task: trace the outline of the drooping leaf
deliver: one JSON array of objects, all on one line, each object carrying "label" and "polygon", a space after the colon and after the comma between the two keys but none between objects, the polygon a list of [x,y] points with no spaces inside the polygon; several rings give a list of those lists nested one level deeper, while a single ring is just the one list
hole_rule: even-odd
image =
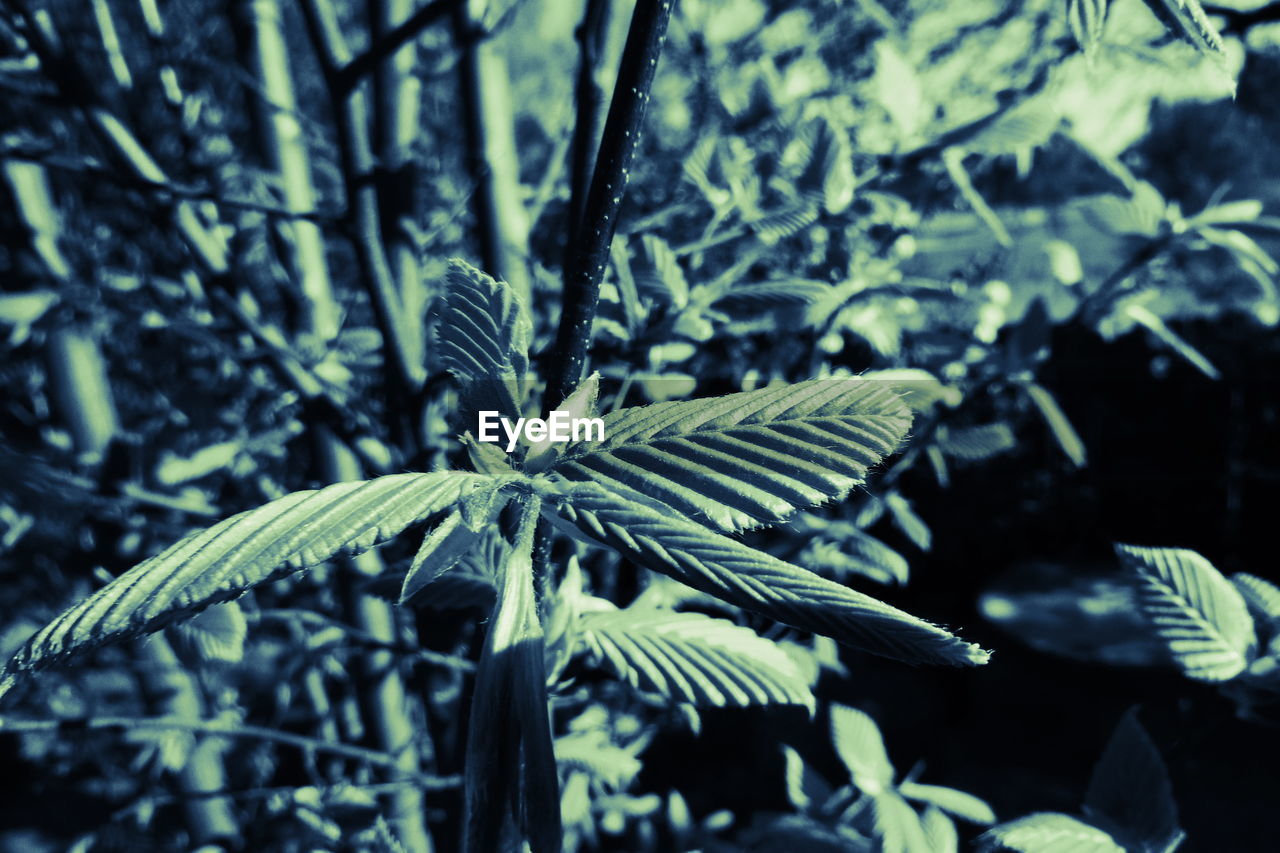
[{"label": "drooping leaf", "polygon": [[1147,329],[1167,346],[1210,379],[1217,380],[1221,378],[1220,372],[1204,355],[1181,336],[1167,326],[1163,320],[1144,305],[1134,299],[1127,302],[1121,310],[1130,319]]},{"label": "drooping leaf", "polygon": [[632,607],[626,610],[585,614],[581,620],[582,642],[595,658],[637,689],[654,692],[674,701],[714,707],[736,707],[771,704],[801,704],[813,712],[814,700],[809,685],[791,657],[779,645],[729,621],[698,614]]},{"label": "drooping leaf", "polygon": [[867,794],[873,795],[893,786],[894,769],[886,750],[880,730],[872,717],[860,710],[835,703],[831,708],[831,739],[837,753],[850,772],[854,785]]},{"label": "drooping leaf", "polygon": [[559,491],[553,497],[555,513],[550,520],[592,541],[605,544],[627,558],[720,599],[804,630],[823,634],[873,653],[909,662],[972,665],[985,664],[990,654],[930,623],[691,522],[663,504],[639,497],[623,497],[595,483],[571,484],[563,481],[551,485]]},{"label": "drooping leaf", "polygon": [[544,643],[533,587],[532,547],[538,502],[535,498],[526,505],[519,536],[502,569],[502,588],[490,623],[477,672],[469,724],[464,779],[466,814],[464,848],[471,853],[484,853],[505,848],[512,836],[512,819],[534,853],[558,853],[561,847],[560,789],[547,707]]},{"label": "drooping leaf", "polygon": [[924,812],[921,818],[921,824],[932,853],[956,853],[959,849],[959,836],[954,822],[939,808],[930,805]]},{"label": "drooping leaf", "polygon": [[1103,830],[1068,815],[1048,812],[1034,814],[997,826],[979,837],[979,848],[984,851],[1011,850],[1023,853],[1125,853],[1125,849]]},{"label": "drooping leaf", "polygon": [[425,537],[409,568],[401,588],[399,599],[400,603],[405,603],[455,565],[481,538],[482,534],[471,530],[463,523],[461,511],[454,510]]},{"label": "drooping leaf", "polygon": [[641,240],[643,252],[630,263],[636,286],[640,294],[676,308],[682,308],[688,303],[689,286],[678,258],[666,241],[653,234],[644,234]]},{"label": "drooping leaf", "polygon": [[1162,851],[1169,849],[1172,842],[1181,836],[1172,788],[1164,763],[1156,747],[1131,710],[1122,717],[1103,754],[1094,768],[1085,799],[1085,815],[1107,827],[1131,849]]},{"label": "drooping leaf", "polygon": [[1191,550],[1116,545],[1116,552],[1128,569],[1136,573],[1142,584],[1140,602],[1143,610],[1183,671],[1191,678],[1208,681],[1224,681],[1233,678],[1247,667],[1254,654],[1255,638],[1253,621],[1239,592],[1208,560]]},{"label": "drooping leaf", "polygon": [[732,531],[783,520],[797,509],[841,497],[864,480],[868,469],[895,450],[909,426],[912,416],[899,399],[879,382],[815,380],[702,400],[670,402],[621,410],[605,415],[605,440],[570,444],[552,470],[567,478],[649,495],[719,530]]},{"label": "drooping leaf", "polygon": [[513,420],[520,417],[529,379],[528,353],[532,324],[525,307],[510,286],[487,275],[464,261],[456,259],[450,263],[436,332],[442,364],[460,380],[462,405],[467,412],[494,411]]},{"label": "drooping leaf", "polygon": [[220,602],[229,600],[254,587],[338,557],[360,553],[402,532],[406,527],[450,507],[478,489],[500,487],[502,480],[472,473],[442,472],[390,475],[370,480],[339,483],[322,489],[296,492],[190,535],[159,554],[134,567],[85,600],[62,614],[28,640],[6,665],[2,694],[16,674],[109,642],[150,633]]},{"label": "drooping leaf", "polygon": [[820,216],[819,204],[811,200],[804,200],[793,205],[763,213],[760,217],[754,219],[749,223],[752,231],[765,246],[773,246],[785,239],[798,233],[816,222]]},{"label": "drooping leaf", "polygon": [[903,781],[899,786],[900,793],[909,799],[929,803],[949,813],[972,823],[983,825],[993,824],[996,819],[994,812],[986,802],[972,794],[949,787],[917,783],[912,781]]}]

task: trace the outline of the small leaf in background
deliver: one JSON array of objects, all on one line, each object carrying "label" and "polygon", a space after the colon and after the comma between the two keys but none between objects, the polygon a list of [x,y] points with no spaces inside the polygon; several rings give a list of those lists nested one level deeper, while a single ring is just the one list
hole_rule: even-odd
[{"label": "small leaf in background", "polygon": [[939,428],[937,441],[940,449],[948,456],[967,461],[982,461],[1012,450],[1016,445],[1016,439],[1011,428],[1006,423],[995,423],[969,427]]},{"label": "small leaf in background", "polygon": [[496,411],[513,420],[520,417],[529,382],[528,350],[532,333],[532,322],[518,295],[507,283],[496,280],[462,260],[456,259],[450,263],[442,296],[436,333],[441,362],[462,384],[461,398],[464,408],[472,413],[483,410]]},{"label": "small leaf in background", "polygon": [[932,533],[927,523],[916,513],[908,500],[896,490],[884,496],[884,503],[889,512],[895,526],[917,547],[924,551],[930,550],[932,542]]},{"label": "small leaf in background", "polygon": [[1078,819],[1061,813],[1037,813],[998,826],[983,834],[978,840],[980,851],[1012,850],[1021,853],[1127,853],[1107,832]]},{"label": "small leaf in background", "polygon": [[162,453],[160,461],[155,470],[155,478],[161,485],[172,486],[192,481],[229,467],[244,448],[244,443],[238,439],[207,446],[184,458],[170,452]]},{"label": "small leaf in background", "polygon": [[1225,48],[1221,36],[1205,12],[1199,0],[1143,0],[1150,10],[1172,33],[1190,44],[1209,57],[1224,76],[1231,82],[1233,96],[1236,82],[1227,73]]},{"label": "small leaf in background", "polygon": [[831,786],[816,773],[794,749],[784,745],[783,750],[785,766],[785,779],[788,798],[792,805],[802,811],[816,810],[829,800],[833,792]]},{"label": "small leaf in background", "polygon": [[1164,321],[1139,302],[1130,299],[1121,311],[1130,319],[1147,329],[1170,348],[1210,379],[1217,380],[1221,379],[1221,374],[1208,359],[1164,323]]},{"label": "small leaf in background", "polygon": [[1084,445],[1078,434],[1058,404],[1052,393],[1037,383],[1029,382],[1023,386],[1048,426],[1064,453],[1076,467],[1082,467],[1086,464],[1087,456]]},{"label": "small leaf in background", "polygon": [[689,297],[689,286],[678,258],[666,241],[654,234],[646,234],[641,237],[642,250],[639,256],[632,259],[631,266],[636,286],[640,294],[677,309],[686,307]]},{"label": "small leaf in background", "polygon": [[1255,635],[1253,621],[1239,592],[1208,560],[1193,551],[1173,548],[1152,548],[1117,544],[1116,551],[1122,563],[1141,580],[1141,607],[1186,676],[1203,681],[1225,681],[1233,678],[1247,667],[1255,652]]},{"label": "small leaf in background", "polygon": [[16,347],[22,344],[30,337],[32,326],[42,318],[60,299],[57,293],[50,291],[32,291],[24,293],[8,293],[0,294],[0,325],[11,326],[8,341],[9,346]]},{"label": "small leaf in background", "polygon": [[245,642],[247,635],[247,623],[242,609],[238,601],[229,601],[211,607],[171,629],[178,650],[187,652],[200,661],[216,661],[224,663],[238,663],[243,659]]},{"label": "small leaf in background", "polygon": [[1081,50],[1091,56],[1100,42],[1105,25],[1110,0],[1067,0],[1067,15],[1072,34]]},{"label": "small leaf in background", "polygon": [[1247,573],[1240,572],[1231,575],[1231,581],[1243,598],[1249,610],[1260,625],[1267,626],[1274,634],[1280,625],[1280,587],[1260,577]]},{"label": "small leaf in background", "polygon": [[1137,719],[1135,710],[1130,709],[1122,718],[1092,773],[1084,803],[1085,815],[1111,829],[1127,848],[1160,851],[1171,850],[1182,836],[1171,784],[1163,761],[1155,745]]},{"label": "small leaf in background", "polygon": [[921,817],[921,824],[930,849],[931,853],[956,853],[959,849],[959,836],[954,822],[941,810],[933,806],[928,806]]},{"label": "small leaf in background", "polygon": [[831,738],[838,755],[849,771],[855,786],[865,793],[873,795],[893,786],[894,768],[890,761],[879,729],[874,720],[863,711],[835,703],[831,707]]},{"label": "small leaf in background", "polygon": [[983,825],[992,825],[997,819],[990,806],[983,800],[969,793],[949,787],[917,783],[906,779],[899,786],[899,792],[906,798],[930,804],[937,807],[950,814],[972,823]]}]

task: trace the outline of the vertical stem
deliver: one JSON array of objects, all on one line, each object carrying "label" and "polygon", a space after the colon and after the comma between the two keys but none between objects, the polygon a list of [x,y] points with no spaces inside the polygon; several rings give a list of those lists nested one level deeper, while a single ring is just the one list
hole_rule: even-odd
[{"label": "vertical stem", "polygon": [[[282,173],[286,207],[295,211],[312,209],[317,194],[312,184],[309,155],[296,118],[297,103],[290,65],[281,28],[281,11],[276,0],[247,0],[252,23],[256,69],[267,100],[262,106],[262,137],[270,159]],[[397,765],[411,774],[420,771],[419,731],[392,654],[386,651],[371,651],[362,658],[358,691],[363,718],[370,721],[380,748],[396,756]],[[303,294],[312,327],[339,314],[326,261],[322,239],[318,231],[294,230],[293,260],[304,283]],[[415,853],[430,853],[434,847],[425,821],[422,792],[414,786],[401,786],[388,796],[392,823],[404,848]],[[399,640],[394,613],[388,603],[361,592],[350,576],[345,576],[343,593],[350,620],[375,639],[394,645]],[[313,431],[324,479],[329,482],[359,480],[364,474],[354,453],[327,429],[316,426]],[[350,562],[356,573],[368,576],[380,574],[385,568],[377,552],[368,552]],[[381,242],[374,242],[367,250],[380,252]],[[380,240],[380,235],[368,234],[363,239]]]},{"label": "vertical stem", "polygon": [[611,4],[603,0],[587,0],[584,16],[576,34],[581,49],[575,95],[577,109],[570,155],[570,199],[564,261],[566,287],[573,254],[576,248],[599,139],[599,122],[604,100],[604,94],[596,78],[608,28]]},{"label": "vertical stem", "polygon": [[564,400],[582,379],[601,285],[629,176],[639,146],[650,89],[662,48],[674,0],[637,0],[587,197],[576,247],[568,272],[546,401],[549,407]]},{"label": "vertical stem", "polygon": [[477,187],[474,197],[481,259],[486,271],[510,284],[527,304],[531,297],[531,281],[529,273],[529,226],[520,188],[518,156],[516,152],[509,72],[505,57],[484,31],[474,2],[462,3],[455,14],[455,30],[461,53],[459,68],[470,172]]},{"label": "vertical stem", "polygon": [[[416,76],[417,50],[411,41],[390,54],[377,65],[374,77],[374,143],[381,168],[377,185],[384,242],[392,275],[397,285],[406,318],[411,330],[408,340],[421,344],[425,335],[420,323],[428,291],[421,284],[417,247],[410,228],[418,216],[418,186],[420,178],[413,156],[413,143],[420,129],[421,82]],[[414,8],[413,0],[370,0],[372,44],[381,44],[410,17]]]}]

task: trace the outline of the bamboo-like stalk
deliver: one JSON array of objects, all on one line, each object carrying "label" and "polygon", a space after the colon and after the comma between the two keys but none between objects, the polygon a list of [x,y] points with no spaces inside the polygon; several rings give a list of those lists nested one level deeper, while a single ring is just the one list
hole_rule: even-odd
[{"label": "bamboo-like stalk", "polygon": [[568,270],[551,374],[548,378],[547,404],[552,407],[565,399],[583,378],[601,284],[609,258],[610,248],[633,162],[640,145],[649,92],[661,52],[674,0],[638,0],[629,30],[584,209],[576,247]]},{"label": "bamboo-like stalk", "polygon": [[[409,342],[417,345],[413,356],[421,363],[424,333],[418,319],[423,317],[428,292],[421,284],[417,247],[411,228],[417,216],[418,169],[413,157],[413,143],[420,129],[421,84],[416,75],[417,52],[412,43],[407,43],[378,63],[374,77],[374,142],[381,168],[378,185],[384,242],[393,276],[397,285],[406,319],[410,324]],[[410,17],[414,6],[413,0],[369,0],[369,15],[374,44],[384,43]]]},{"label": "bamboo-like stalk", "polygon": [[[83,457],[99,458],[121,430],[102,350],[90,329],[69,327],[58,330],[49,343],[49,381],[61,415],[71,432],[75,448]],[[198,844],[239,841],[239,830],[229,799],[208,795],[227,788],[225,772],[217,742],[207,742],[194,747],[178,776],[179,786],[185,795],[185,810],[192,841]],[[64,285],[70,280],[73,270],[60,249],[60,220],[43,167],[28,163],[4,163],[4,174],[18,209],[19,218],[28,226],[31,241],[51,277]],[[204,703],[190,675],[177,665],[172,651],[161,635],[137,645],[140,662],[139,675],[142,691],[152,712],[197,722],[205,715]]]},{"label": "bamboo-like stalk", "polygon": [[336,122],[349,228],[361,274],[388,351],[388,399],[393,408],[407,409],[405,401],[419,390],[426,376],[422,361],[415,356],[420,350],[420,344],[412,340],[416,326],[406,316],[382,242],[382,228],[376,188],[372,181],[375,164],[368,123],[368,110],[364,93],[357,88],[344,91],[339,80],[340,73],[351,61],[351,56],[333,8],[327,0],[304,0],[302,7],[308,32],[326,77],[333,115]]},{"label": "bamboo-like stalk", "polygon": [[477,188],[473,196],[481,262],[486,271],[510,284],[527,304],[531,297],[531,278],[529,272],[529,223],[520,188],[518,156],[515,145],[509,71],[504,54],[483,29],[482,2],[471,0],[458,8],[455,14],[455,31],[461,54],[458,64],[470,174]]},{"label": "bamboo-like stalk", "polygon": [[576,114],[570,156],[570,198],[564,260],[566,286],[573,253],[576,248],[600,134],[600,116],[604,102],[604,94],[597,79],[597,70],[600,66],[609,24],[611,4],[603,0],[586,0],[585,12],[576,34],[579,45],[579,65],[575,92]]},{"label": "bamboo-like stalk", "polygon": [[[317,195],[312,183],[309,154],[296,119],[298,106],[281,24],[281,10],[276,0],[249,0],[256,69],[266,101],[260,105],[263,144],[282,175],[285,205],[310,210]],[[376,650],[363,654],[358,690],[363,718],[370,722],[381,748],[395,757],[396,767],[409,775],[419,772],[421,734],[414,722],[414,711],[423,716],[421,708],[412,708],[390,651]],[[294,231],[293,262],[305,283],[301,294],[312,328],[330,318],[336,319],[338,309],[320,235],[314,232],[315,246],[295,241],[307,232]],[[414,853],[430,853],[434,846],[426,825],[421,790],[406,785],[388,794],[392,822],[403,848]],[[378,641],[391,644],[398,640],[395,615],[388,603],[360,591],[348,575],[341,581],[349,617],[361,630]],[[356,456],[326,428],[317,426],[312,429],[324,479],[333,482],[359,479],[364,475]],[[357,574],[370,576],[382,573],[385,567],[375,551],[350,561]],[[378,245],[365,251],[381,250]]]}]

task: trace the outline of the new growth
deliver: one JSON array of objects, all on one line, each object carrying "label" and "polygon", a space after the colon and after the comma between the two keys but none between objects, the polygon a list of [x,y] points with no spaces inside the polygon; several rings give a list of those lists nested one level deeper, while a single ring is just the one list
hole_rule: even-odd
[{"label": "new growth", "polygon": [[566,443],[570,441],[602,441],[604,437],[604,421],[600,418],[574,418],[569,411],[553,410],[547,419],[537,418],[518,418],[513,424],[510,419],[500,416],[500,412],[491,410],[478,412],[478,438],[479,442],[496,443],[502,440],[497,431],[499,424],[507,436],[506,453],[513,453],[522,435],[528,445],[545,442]]}]

